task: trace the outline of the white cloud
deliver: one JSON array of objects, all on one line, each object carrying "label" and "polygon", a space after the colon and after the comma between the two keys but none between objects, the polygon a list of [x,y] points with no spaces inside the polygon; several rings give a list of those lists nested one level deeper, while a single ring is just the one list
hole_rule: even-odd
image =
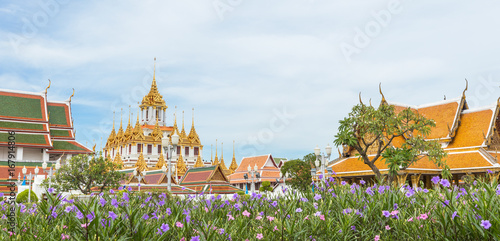
[{"label": "white cloud", "polygon": [[[30,19],[44,9],[37,5],[10,1],[0,4],[0,11],[8,13],[0,18],[3,23],[0,28],[0,87],[41,92],[49,78],[53,81],[50,98],[66,99],[75,87],[74,116],[78,121],[78,139],[83,142],[101,138],[96,133],[109,133],[113,111],[133,105],[147,93],[152,78],[153,56],[158,58],[156,76],[160,90],[169,105],[169,117],[173,114],[174,106],[178,106],[178,121],[182,110],[186,111],[186,128],[190,127],[191,108],[196,107],[196,127],[205,146],[205,159],[209,158],[209,147],[218,138],[229,144],[234,138],[240,146],[237,160],[246,154],[241,146],[270,127],[270,122],[275,116],[273,111],[285,108],[296,116],[282,130],[274,132],[272,138],[254,148],[260,154],[271,153],[292,158],[308,154],[318,144],[323,147],[333,140],[339,118],[343,118],[357,101],[360,91],[365,102],[379,103],[378,83],[382,82],[385,96],[393,101],[420,104],[459,96],[464,88],[464,77],[470,80],[469,96],[475,106],[493,103],[499,94],[499,87],[493,88],[500,73],[496,58],[500,36],[495,30],[500,19],[491,18],[500,4],[492,2],[482,5],[452,1],[429,3],[402,0],[402,13],[393,16],[387,27],[347,63],[340,50],[340,43],[352,41],[356,28],[361,28],[374,19],[372,13],[386,9],[389,1],[350,2],[293,0],[269,1],[244,1],[219,19],[211,1],[150,1],[112,1],[71,1],[60,8],[45,25],[38,27],[36,35],[25,40],[16,52],[6,35],[13,34],[23,36],[23,18]],[[227,147],[225,154],[229,156],[231,148]]]}]

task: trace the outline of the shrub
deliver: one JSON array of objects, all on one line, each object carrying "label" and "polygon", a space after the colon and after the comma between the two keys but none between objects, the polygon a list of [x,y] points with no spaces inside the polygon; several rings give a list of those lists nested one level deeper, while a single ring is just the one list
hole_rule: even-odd
[{"label": "shrub", "polygon": [[28,192],[31,191],[31,202],[38,202],[38,198],[36,194],[32,191],[28,189],[26,189],[17,195],[16,200],[17,203],[24,203],[28,202]]},{"label": "shrub", "polygon": [[270,185],[272,184],[268,181],[264,181],[259,189],[262,192],[272,191],[273,189]]},{"label": "shrub", "polygon": [[237,191],[236,193],[241,196],[245,195],[245,192],[243,191]]}]

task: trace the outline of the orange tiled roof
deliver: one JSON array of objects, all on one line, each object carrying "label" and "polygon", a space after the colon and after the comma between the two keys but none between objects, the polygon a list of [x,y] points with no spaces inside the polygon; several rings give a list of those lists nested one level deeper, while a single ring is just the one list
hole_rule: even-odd
[{"label": "orange tiled roof", "polygon": [[459,107],[460,109],[461,99],[455,99],[431,105],[422,105],[422,107],[416,106],[406,106],[388,102],[395,107],[395,112],[398,113],[406,108],[410,107],[412,111],[416,111],[425,117],[429,119],[433,119],[437,125],[431,129],[431,133],[427,137],[427,139],[432,139],[445,138],[449,136],[449,131],[454,128],[455,119],[458,117],[457,114],[460,113]]},{"label": "orange tiled roof", "polygon": [[484,156],[479,153],[479,151],[474,151],[476,152],[460,153],[449,153],[447,159],[447,163],[451,170],[452,169],[470,168],[479,167],[491,167],[493,166]]},{"label": "orange tiled roof", "polygon": [[455,148],[466,147],[481,146],[484,142],[484,138],[487,134],[489,130],[491,122],[494,112],[490,109],[480,111],[465,113],[461,114],[461,123],[457,131],[456,135],[450,144],[447,148]]},{"label": "orange tiled roof", "polygon": [[247,169],[249,165],[253,168],[257,163],[258,168],[260,169],[263,167],[270,156],[271,155],[264,155],[262,156],[246,157],[242,159],[242,160],[235,172],[247,172]]}]

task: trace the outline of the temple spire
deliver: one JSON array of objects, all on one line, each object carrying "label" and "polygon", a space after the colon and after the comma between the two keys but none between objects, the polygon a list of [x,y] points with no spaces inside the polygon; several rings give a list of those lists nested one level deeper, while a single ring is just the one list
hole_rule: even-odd
[{"label": "temple spire", "polygon": [[216,140],[216,146],[215,161],[214,159],[213,165],[218,165],[219,164],[218,155],[217,148],[218,150],[217,145],[217,138]]},{"label": "temple spire", "polygon": [[233,174],[237,168],[238,166],[236,162],[235,155],[235,142],[233,139],[233,154],[232,161],[229,168],[230,174]]}]

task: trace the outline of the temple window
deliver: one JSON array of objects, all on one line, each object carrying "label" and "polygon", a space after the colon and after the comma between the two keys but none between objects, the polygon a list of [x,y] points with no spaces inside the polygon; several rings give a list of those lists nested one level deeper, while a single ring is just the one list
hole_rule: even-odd
[{"label": "temple window", "polygon": [[150,120],[149,119],[149,108],[147,108],[146,111],[146,121]]},{"label": "temple window", "polygon": [[142,144],[137,144],[137,153],[141,153],[142,151]]},{"label": "temple window", "polygon": [[194,147],[194,154],[195,156],[199,155],[199,147]]},{"label": "temple window", "polygon": [[181,150],[181,147],[179,146],[177,146],[177,150],[176,151],[177,155],[180,154]]},{"label": "temple window", "polygon": [[185,147],[185,156],[188,156],[189,154],[189,147]]},{"label": "temple window", "polygon": [[162,146],[160,145],[158,145],[158,154],[161,154],[161,150]]},{"label": "temple window", "polygon": [[147,152],[148,154],[152,154],[152,145],[148,145],[147,148]]},{"label": "temple window", "polygon": [[129,149],[128,154],[131,154],[131,144],[129,144]]}]

